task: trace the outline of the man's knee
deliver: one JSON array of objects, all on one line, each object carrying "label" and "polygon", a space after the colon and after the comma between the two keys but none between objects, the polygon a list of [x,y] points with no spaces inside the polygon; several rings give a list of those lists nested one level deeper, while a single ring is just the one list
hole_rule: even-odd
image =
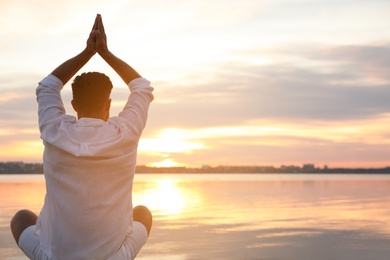
[{"label": "man's knee", "polygon": [[142,223],[146,228],[149,236],[152,224],[152,215],[149,209],[146,207],[142,205],[138,205],[140,206],[136,206],[133,210],[133,220]]},{"label": "man's knee", "polygon": [[12,233],[17,244],[19,243],[19,240],[20,236],[24,230],[28,227],[36,224],[37,218],[38,218],[36,214],[29,210],[25,209],[17,212],[11,220],[10,225]]}]

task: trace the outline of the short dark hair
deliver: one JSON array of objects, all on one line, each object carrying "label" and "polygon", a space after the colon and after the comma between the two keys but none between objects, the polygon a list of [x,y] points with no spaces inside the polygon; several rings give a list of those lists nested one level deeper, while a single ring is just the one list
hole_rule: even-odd
[{"label": "short dark hair", "polygon": [[102,73],[96,72],[86,72],[88,73],[83,73],[75,78],[72,84],[73,99],[76,103],[79,110],[86,112],[92,112],[100,109],[106,102],[110,98],[110,94],[113,87],[112,83],[109,77]]}]

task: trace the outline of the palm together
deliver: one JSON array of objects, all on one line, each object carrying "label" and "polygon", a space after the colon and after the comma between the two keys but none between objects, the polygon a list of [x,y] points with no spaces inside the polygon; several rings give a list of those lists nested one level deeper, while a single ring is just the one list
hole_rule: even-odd
[{"label": "palm together", "polygon": [[87,50],[93,55],[97,53],[100,55],[104,54],[103,53],[108,51],[107,42],[101,15],[99,14],[95,17],[95,21],[87,42]]}]

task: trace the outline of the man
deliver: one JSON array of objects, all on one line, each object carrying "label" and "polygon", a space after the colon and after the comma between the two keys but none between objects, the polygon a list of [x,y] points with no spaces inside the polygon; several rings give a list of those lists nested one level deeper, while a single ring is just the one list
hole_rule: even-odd
[{"label": "man", "polygon": [[[115,56],[108,49],[101,15],[97,15],[85,49],[81,53],[65,62],[39,83],[37,95],[40,133],[45,147],[43,158],[46,187],[46,193],[44,205],[38,217],[30,210],[22,210],[16,213],[11,222],[11,230],[18,245],[30,259],[131,259],[135,257],[148,238],[152,222],[152,215],[146,207],[138,206],[133,209],[132,202],[132,188],[138,142],[146,122],[149,105],[153,99],[151,83],[143,78],[129,65]],[[77,119],[65,113],[60,94],[62,88],[97,52],[118,74],[129,87],[131,93],[122,112],[117,117],[109,117],[111,83],[108,77],[100,73],[84,73],[76,78],[72,84],[73,96],[72,105],[77,113]]]}]

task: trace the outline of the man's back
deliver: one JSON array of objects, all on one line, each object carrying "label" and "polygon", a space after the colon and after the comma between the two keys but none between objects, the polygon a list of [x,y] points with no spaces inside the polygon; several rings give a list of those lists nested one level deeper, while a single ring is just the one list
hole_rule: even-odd
[{"label": "man's back", "polygon": [[131,228],[132,214],[132,184],[136,161],[136,156],[138,141],[146,121],[146,117],[149,104],[153,97],[151,93],[153,89],[145,79],[134,80],[130,85],[132,92],[126,105],[119,117],[112,117],[106,122],[100,119],[88,118],[82,118],[77,121],[75,117],[64,114],[60,96],[62,84],[51,75],[40,83],[37,89],[37,97],[39,105],[39,117],[41,136],[44,141],[45,147],[44,158],[46,185],[47,192],[43,209],[38,219],[36,232],[40,238],[42,248],[48,256],[55,259],[66,255],[66,259],[91,259],[95,257],[104,258],[113,255],[120,247],[126,235],[132,232]]},{"label": "man's back", "polygon": [[40,234],[40,239],[42,247],[49,257],[64,256],[68,259],[92,259],[96,257],[108,257],[115,253],[121,245],[132,218],[132,202],[131,197],[133,173],[131,162],[129,155],[108,159],[82,158],[66,153],[53,146],[46,145],[45,168],[45,173],[47,192],[45,203],[37,222],[37,229]]}]

